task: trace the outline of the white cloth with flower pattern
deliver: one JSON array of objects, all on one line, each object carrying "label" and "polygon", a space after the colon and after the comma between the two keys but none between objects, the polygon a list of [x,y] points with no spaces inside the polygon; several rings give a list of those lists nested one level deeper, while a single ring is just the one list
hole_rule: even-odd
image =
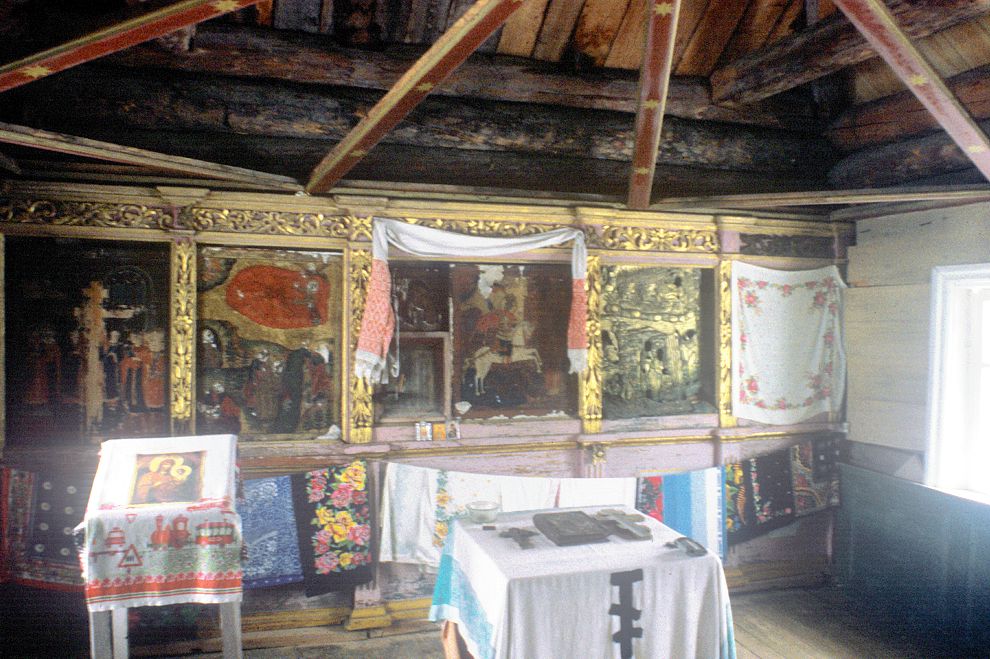
[{"label": "white cloth with flower pattern", "polygon": [[839,411],[843,398],[845,379],[845,357],[842,345],[842,296],[845,286],[835,266],[803,271],[783,271],[764,268],[735,261],[732,270],[732,413],[738,417],[763,423],[780,425],[798,423],[820,414]]}]

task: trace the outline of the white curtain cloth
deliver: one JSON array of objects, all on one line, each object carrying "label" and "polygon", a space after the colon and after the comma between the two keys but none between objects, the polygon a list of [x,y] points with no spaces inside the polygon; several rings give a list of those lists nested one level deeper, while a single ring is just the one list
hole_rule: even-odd
[{"label": "white curtain cloth", "polygon": [[835,265],[808,271],[778,271],[734,261],[732,275],[732,411],[735,416],[769,424],[791,424],[800,422],[822,413],[839,411],[843,397],[846,366],[842,340],[842,309],[844,284]]},{"label": "white curtain cloth", "polygon": [[388,219],[375,218],[373,222],[372,250],[373,262],[355,359],[355,374],[372,382],[382,382],[386,379],[385,358],[395,325],[395,320],[389,303],[391,284],[387,262],[390,243],[408,254],[429,258],[441,258],[453,256],[492,257],[528,251],[573,241],[572,258],[572,303],[568,329],[568,352],[571,373],[583,371],[587,365],[587,338],[586,333],[587,301],[585,289],[587,258],[584,234],[579,229],[563,228],[532,235],[506,238],[470,236]]}]

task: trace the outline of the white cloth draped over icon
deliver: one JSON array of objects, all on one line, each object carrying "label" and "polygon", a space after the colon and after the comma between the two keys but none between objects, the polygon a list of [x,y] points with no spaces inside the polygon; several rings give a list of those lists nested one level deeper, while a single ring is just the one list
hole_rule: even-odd
[{"label": "white cloth draped over icon", "polygon": [[389,243],[409,254],[430,258],[441,258],[453,256],[492,257],[534,250],[573,241],[571,265],[572,269],[572,298],[567,337],[570,372],[582,372],[587,366],[587,296],[585,288],[587,256],[584,234],[578,229],[562,228],[531,235],[506,238],[466,235],[389,219],[375,218],[373,222],[372,249],[372,265],[355,357],[355,375],[372,382],[386,381],[385,357],[395,328],[395,320],[390,303],[391,279],[387,263]]}]

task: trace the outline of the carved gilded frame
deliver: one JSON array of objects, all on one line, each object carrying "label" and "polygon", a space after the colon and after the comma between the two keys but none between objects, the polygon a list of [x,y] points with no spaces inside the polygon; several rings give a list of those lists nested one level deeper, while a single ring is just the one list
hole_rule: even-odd
[{"label": "carved gilded frame", "polygon": [[[362,312],[371,259],[370,246],[372,217],[376,215],[473,235],[516,236],[575,226],[583,228],[589,249],[588,292],[589,369],[579,378],[579,414],[582,435],[602,433],[601,270],[602,264],[682,265],[715,268],[715,318],[718,426],[727,429],[738,425],[731,413],[731,306],[728,285],[735,248],[722,242],[727,232],[773,233],[798,236],[834,236],[837,246],[849,229],[797,219],[771,222],[758,217],[635,212],[608,207],[579,207],[543,202],[530,205],[453,196],[430,198],[342,195],[331,198],[291,197],[287,195],[227,193],[195,188],[130,188],[60,184],[8,184],[0,201],[0,234],[9,234],[169,242],[171,246],[171,412],[174,434],[195,428],[196,254],[200,245],[238,245],[340,251],[350,283],[345,286],[342,336],[341,373],[349,373]],[[342,387],[340,415],[344,442],[367,443],[373,440],[372,390],[366,383],[346,375],[350,383]],[[780,258],[781,262],[792,266],[821,259]]]}]

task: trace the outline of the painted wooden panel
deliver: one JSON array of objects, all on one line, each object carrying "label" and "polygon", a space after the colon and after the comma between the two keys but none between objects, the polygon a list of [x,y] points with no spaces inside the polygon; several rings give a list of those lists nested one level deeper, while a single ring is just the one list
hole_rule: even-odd
[{"label": "painted wooden panel", "polygon": [[986,623],[990,609],[990,563],[986,559],[990,541],[990,506],[906,481],[848,465],[841,465],[842,504],[838,517],[836,540],[837,577],[849,594],[881,614],[891,615],[905,629],[930,631],[935,656],[974,656],[983,654],[990,643],[990,628]]},{"label": "painted wooden panel", "polygon": [[[769,35],[766,44],[770,44],[777,40],[793,33],[802,27],[805,2],[804,0],[791,0],[791,2],[785,10]],[[823,19],[827,15],[820,10],[820,15]],[[835,12],[835,7],[829,3],[832,12]]]}]

